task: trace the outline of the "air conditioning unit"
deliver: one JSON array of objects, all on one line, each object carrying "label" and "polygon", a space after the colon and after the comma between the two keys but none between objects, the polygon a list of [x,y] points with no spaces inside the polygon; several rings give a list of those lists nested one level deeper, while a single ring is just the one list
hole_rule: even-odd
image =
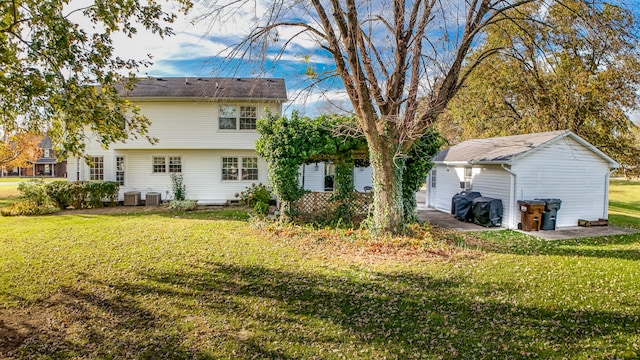
[{"label": "air conditioning unit", "polygon": [[141,193],[139,192],[125,192],[124,195],[124,204],[122,205],[129,206],[137,206],[141,205]]},{"label": "air conditioning unit", "polygon": [[472,182],[470,181],[461,181],[459,187],[460,185],[460,189],[465,190],[471,190],[472,188]]},{"label": "air conditioning unit", "polygon": [[161,202],[161,194],[157,192],[147,192],[145,196],[145,206],[159,206]]}]

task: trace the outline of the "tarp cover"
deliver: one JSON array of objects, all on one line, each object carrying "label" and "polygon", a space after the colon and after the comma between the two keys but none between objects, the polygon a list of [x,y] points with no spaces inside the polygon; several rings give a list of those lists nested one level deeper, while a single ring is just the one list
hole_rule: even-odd
[{"label": "tarp cover", "polygon": [[452,201],[452,214],[458,219],[464,221],[473,221],[472,203],[475,198],[481,197],[481,194],[478,192],[471,192],[463,191],[453,196]]},{"label": "tarp cover", "polygon": [[473,215],[473,220],[476,224],[487,227],[501,227],[503,209],[501,200],[487,197],[478,197],[473,199],[472,211]]}]

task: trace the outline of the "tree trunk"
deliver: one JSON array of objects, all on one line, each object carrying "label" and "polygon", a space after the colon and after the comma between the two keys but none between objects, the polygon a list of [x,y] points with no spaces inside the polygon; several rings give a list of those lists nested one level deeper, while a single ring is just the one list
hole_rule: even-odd
[{"label": "tree trunk", "polygon": [[372,219],[373,233],[377,235],[386,234],[395,234],[401,232],[404,226],[404,219],[402,195],[402,186],[403,160],[399,158],[394,161],[395,149],[391,149],[388,143],[384,142],[373,142],[369,141],[370,161],[373,172],[373,210]]}]

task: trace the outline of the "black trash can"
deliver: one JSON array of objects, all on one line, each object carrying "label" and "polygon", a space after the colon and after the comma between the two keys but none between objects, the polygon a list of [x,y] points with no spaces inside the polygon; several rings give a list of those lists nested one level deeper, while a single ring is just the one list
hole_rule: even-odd
[{"label": "black trash can", "polygon": [[556,226],[557,212],[560,209],[562,201],[559,199],[549,198],[544,199],[535,199],[545,202],[545,209],[542,215],[542,223],[540,229],[543,230],[555,230]]}]

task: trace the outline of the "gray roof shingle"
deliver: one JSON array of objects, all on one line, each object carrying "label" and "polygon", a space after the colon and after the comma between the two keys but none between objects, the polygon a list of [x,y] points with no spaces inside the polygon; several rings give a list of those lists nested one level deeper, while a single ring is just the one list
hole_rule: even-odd
[{"label": "gray roof shingle", "polygon": [[134,90],[121,90],[122,95],[132,98],[198,98],[207,99],[240,100],[244,99],[261,100],[286,101],[287,97],[285,82],[283,78],[270,78],[266,79],[256,78],[214,78],[165,77],[161,78],[150,78],[139,80]]},{"label": "gray roof shingle", "polygon": [[435,156],[433,160],[435,162],[447,163],[482,164],[508,164],[516,158],[524,155],[547,143],[569,136],[579,142],[610,163],[612,166],[617,167],[617,163],[592,145],[570,131],[566,130],[510,136],[468,140],[451,147],[442,151]]}]

